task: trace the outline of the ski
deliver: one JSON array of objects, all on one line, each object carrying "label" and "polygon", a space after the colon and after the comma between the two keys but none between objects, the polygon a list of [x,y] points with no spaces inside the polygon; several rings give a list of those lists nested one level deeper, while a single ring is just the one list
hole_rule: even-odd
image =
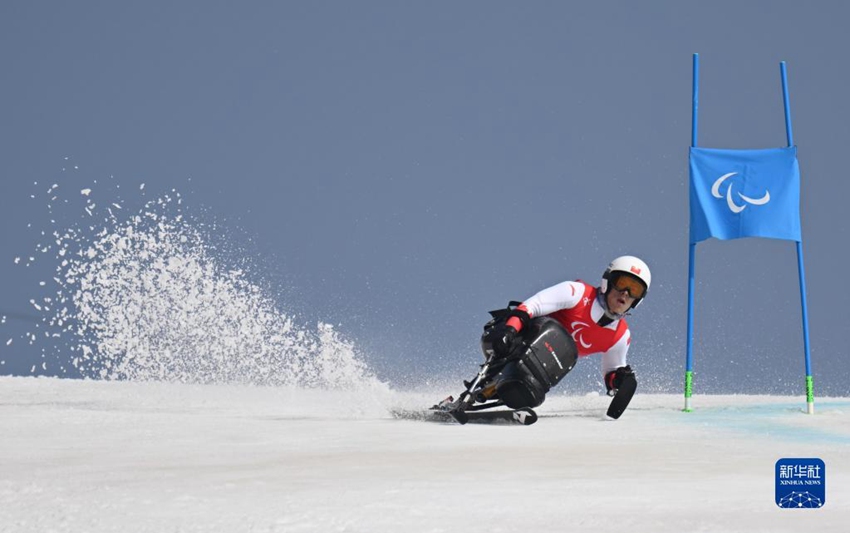
[{"label": "ski", "polygon": [[607,416],[613,419],[618,419],[623,413],[629,404],[636,390],[637,384],[636,380],[633,374],[629,374],[624,378],[622,383],[617,391],[610,404],[607,412]]},{"label": "ski", "polygon": [[451,413],[445,410],[426,409],[422,410],[396,409],[390,410],[395,419],[413,420],[447,423],[484,423],[528,425],[534,424],[538,418],[537,414],[530,408],[524,408],[513,410],[475,411],[468,411],[457,413]]}]

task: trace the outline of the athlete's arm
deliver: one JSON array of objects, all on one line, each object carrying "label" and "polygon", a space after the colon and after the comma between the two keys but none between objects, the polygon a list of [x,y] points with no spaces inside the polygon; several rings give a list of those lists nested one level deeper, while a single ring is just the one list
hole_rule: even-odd
[{"label": "athlete's arm", "polygon": [[630,331],[626,330],[622,337],[607,351],[602,354],[601,367],[603,378],[610,372],[614,371],[618,368],[626,366],[626,360],[631,338]]},{"label": "athlete's arm", "polygon": [[[526,300],[516,310],[527,313],[529,318],[547,315],[556,311],[575,307],[580,301],[583,296],[585,288],[583,283],[575,281],[566,281],[543,290]],[[518,332],[522,329],[523,323],[519,317],[511,316],[505,325],[513,327]]]}]

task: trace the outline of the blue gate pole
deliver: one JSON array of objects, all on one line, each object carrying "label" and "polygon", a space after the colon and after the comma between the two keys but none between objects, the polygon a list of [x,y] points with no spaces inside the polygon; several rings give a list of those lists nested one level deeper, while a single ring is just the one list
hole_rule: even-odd
[{"label": "blue gate pole", "polygon": [[[802,242],[797,240],[796,244],[801,302],[804,348],[805,358],[806,388],[807,414],[814,414],[813,378],[811,368],[810,343],[805,277]],[[787,140],[789,148],[794,145],[791,121],[789,97],[787,81],[786,61],[781,61],[780,67],[783,95]]]},{"label": "blue gate pole", "polygon": [[[684,412],[692,412],[691,402],[693,379],[693,334],[694,312],[695,268],[695,252],[696,244],[691,242],[689,248],[688,305],[686,363],[684,397]],[[691,147],[697,147],[698,119],[698,92],[699,54],[693,53],[693,84],[692,117],[692,136]]]}]

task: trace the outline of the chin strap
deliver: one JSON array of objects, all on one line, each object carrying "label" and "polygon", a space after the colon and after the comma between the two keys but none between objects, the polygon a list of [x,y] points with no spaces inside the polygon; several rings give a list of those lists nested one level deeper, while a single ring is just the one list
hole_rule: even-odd
[{"label": "chin strap", "polygon": [[604,313],[597,322],[598,326],[605,327],[613,322],[622,318],[630,313],[617,314],[612,312],[608,309],[606,295],[602,293],[601,287],[597,289],[597,301],[603,309]]}]

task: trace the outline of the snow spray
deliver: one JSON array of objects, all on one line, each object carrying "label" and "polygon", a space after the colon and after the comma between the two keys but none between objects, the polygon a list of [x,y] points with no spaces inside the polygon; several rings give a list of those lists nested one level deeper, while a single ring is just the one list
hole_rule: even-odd
[{"label": "snow spray", "polygon": [[[314,331],[297,324],[240,268],[233,268],[209,242],[209,227],[192,220],[182,211],[182,196],[175,190],[145,204],[137,212],[124,216],[125,209],[120,200],[95,203],[91,188],[73,190],[73,196],[84,201],[85,223],[60,231],[54,219],[52,236],[42,232],[52,241],[38,248],[57,262],[53,280],[58,288],[52,295],[30,303],[46,317],[42,322],[56,336],[71,337],[72,364],[83,377],[113,380],[153,380],[196,383],[241,383],[328,388],[349,388],[373,385],[377,382],[350,341],[343,338],[330,324],[319,323]],[[57,184],[47,191],[52,205],[61,200]]]}]

